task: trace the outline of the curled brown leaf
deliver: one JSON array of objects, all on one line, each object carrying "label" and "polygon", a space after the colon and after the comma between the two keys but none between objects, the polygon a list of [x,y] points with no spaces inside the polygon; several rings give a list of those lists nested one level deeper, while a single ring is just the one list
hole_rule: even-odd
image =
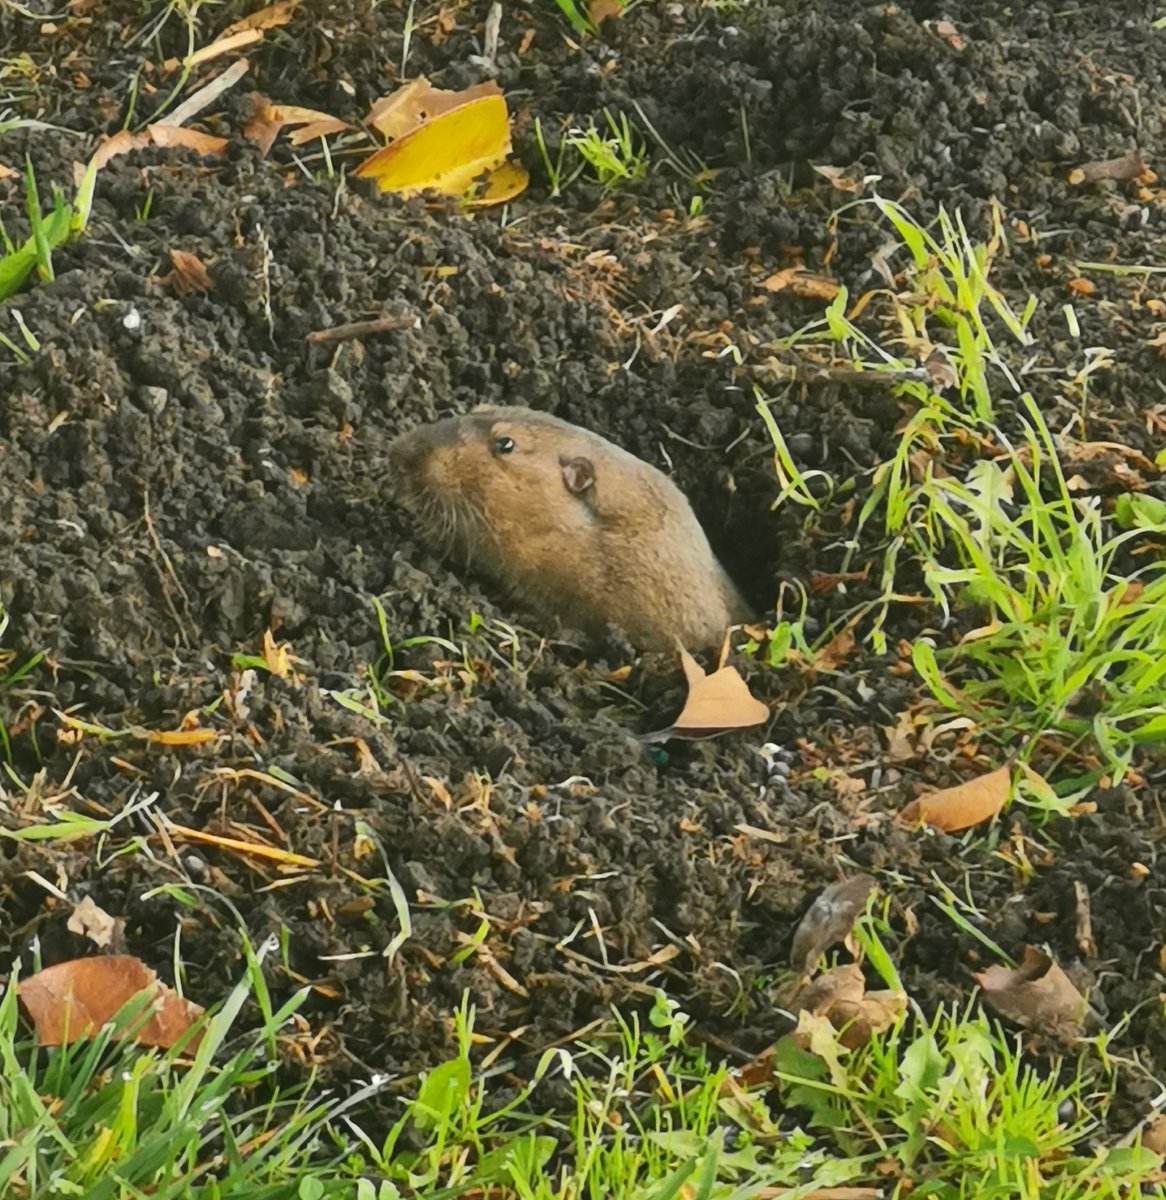
[{"label": "curled brown leaf", "polygon": [[1011,789],[1011,765],[1007,764],[989,773],[956,786],[939,790],[920,797],[906,805],[899,816],[905,822],[927,824],[947,832],[957,832],[995,817],[1007,802]]}]

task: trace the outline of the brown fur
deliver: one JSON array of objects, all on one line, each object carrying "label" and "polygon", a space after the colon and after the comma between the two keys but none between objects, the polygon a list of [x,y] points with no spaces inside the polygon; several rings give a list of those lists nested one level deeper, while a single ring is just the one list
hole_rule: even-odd
[{"label": "brown fur", "polygon": [[548,415],[525,408],[481,408],[468,415],[423,426],[397,438],[388,451],[393,489],[431,536],[447,540],[450,549],[543,614],[588,633],[599,633],[609,622],[621,628],[635,644],[645,648],[668,648],[678,639],[692,650],[717,644],[729,626],[750,618],[748,607],[715,557],[683,493],[661,472],[598,435]]}]

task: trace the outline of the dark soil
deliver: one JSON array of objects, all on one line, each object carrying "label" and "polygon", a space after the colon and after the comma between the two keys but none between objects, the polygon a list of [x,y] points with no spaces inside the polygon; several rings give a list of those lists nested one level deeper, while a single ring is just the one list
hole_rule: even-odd
[{"label": "dark soil", "polygon": [[[814,892],[843,874],[871,870],[892,898],[905,986],[923,1007],[968,996],[984,951],[931,903],[940,880],[974,897],[983,931],[1016,956],[1032,941],[1082,973],[1109,1022],[1135,1011],[1118,1044],[1157,1074],[1166,1069],[1160,1010],[1166,877],[1156,782],[1096,794],[1096,812],[1031,835],[1025,815],[1009,815],[997,843],[902,831],[890,816],[919,790],[995,766],[941,739],[926,759],[888,766],[884,733],[918,696],[914,676],[860,646],[837,673],[735,660],[775,713],[768,728],[693,745],[646,746],[636,735],[667,723],[683,693],[676,664],[613,643],[596,653],[559,639],[438,558],[384,495],[384,447],[397,430],[483,402],[527,403],[591,427],[673,473],[741,586],[770,611],[780,581],[841,569],[847,526],[906,409],[885,390],[785,387],[772,371],[778,340],[820,314],[821,303],[757,287],[794,254],[860,293],[884,284],[875,259],[893,233],[869,205],[829,215],[850,199],[812,166],[882,177],[877,189],[925,221],[959,208],[975,241],[988,239],[991,200],[1001,203],[1009,242],[993,277],[1019,308],[1034,294],[1037,349],[1012,356],[1052,427],[1157,453],[1163,400],[1161,276],[1087,272],[1094,294],[1073,292],[1074,262],[1166,263],[1166,206],[1152,184],[1065,182],[1082,162],[1163,146],[1166,50],[1154,3],[996,5],[775,0],[765,6],[645,2],[577,48],[551,0],[506,4],[498,66],[532,187],[503,214],[386,198],[330,177],[320,156],[279,143],[267,160],[241,135],[248,91],[355,119],[400,81],[405,4],[302,5],[293,23],[248,50],[250,73],[198,126],[231,137],[222,159],[154,148],[116,159],[100,174],[89,233],[55,254],[56,278],[0,306],[0,331],[23,346],[15,309],[40,343],[28,364],[0,364],[0,589],[16,663],[45,650],[44,663],[0,701],[12,744],[0,819],[14,829],[64,808],[107,817],[138,807],[101,842],[0,844],[0,964],[39,948],[46,962],[93,951],[37,876],[124,919],[124,947],[167,974],[178,930],[192,998],[214,1004],[240,975],[239,915],[255,942],[286,928],[288,960],[268,960],[277,995],[310,981],[311,1052],[333,1072],[412,1071],[449,1055],[452,1011],[468,990],[482,1031],[530,1052],[663,985],[704,1032],[754,1052],[784,1028],[767,982],[787,969],[791,933]],[[142,5],[85,0],[51,24],[0,8],[0,107],[77,132],[19,131],[0,140],[0,162],[67,189],[100,134],[146,121],[174,85],[157,64],[187,49],[177,16],[147,43]],[[649,137],[654,170],[640,186],[608,194],[581,179],[552,201],[533,133],[602,118],[604,107],[648,120],[675,156],[694,155],[716,170],[699,215],[688,215],[694,189]],[[484,0],[438,7],[419,2],[407,69],[447,88],[477,82]],[[780,492],[753,387],[763,387],[799,465],[859,483],[811,523]],[[335,699],[386,667],[374,596],[393,640],[396,702],[379,726]],[[79,733],[65,715],[116,731],[175,730],[190,713],[224,740],[192,747]],[[323,864],[306,871],[199,842],[168,824],[293,850]],[[310,331],[390,314],[420,324],[337,346],[306,345]],[[199,255],[215,282],[208,293],[183,295],[170,279],[172,250]],[[295,658],[288,678],[243,670],[270,628]],[[811,627],[820,632],[865,594],[860,586],[811,598]],[[391,964],[381,955],[399,928],[386,867],[412,904],[413,932]],[[230,0],[201,10],[200,46],[252,7]],[[1073,381],[1089,346],[1114,351],[1083,400]],[[23,182],[0,180],[0,214],[22,237]],[[1089,890],[1096,954],[1078,945],[1078,880]],[[912,607],[891,615],[890,646],[935,617]],[[491,930],[482,950],[451,966],[485,915]],[[1125,1075],[1121,1121],[1133,1119],[1141,1083]],[[198,883],[194,909],[152,888]],[[882,548],[872,543],[849,566],[880,568]],[[769,742],[789,753],[775,771],[759,751]],[[1064,304],[1073,302],[1082,332],[1068,337]],[[407,639],[446,637],[464,652]]]}]

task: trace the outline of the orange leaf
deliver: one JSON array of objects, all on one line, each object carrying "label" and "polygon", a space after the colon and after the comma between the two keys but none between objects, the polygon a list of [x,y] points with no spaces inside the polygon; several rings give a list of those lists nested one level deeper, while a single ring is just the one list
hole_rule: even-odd
[{"label": "orange leaf", "polygon": [[91,161],[95,169],[101,169],[111,160],[120,155],[143,147],[150,144],[149,138],[145,134],[135,135],[131,131],[124,129],[113,135],[103,140],[99,145]]},{"label": "orange leaf", "polygon": [[681,662],[689,688],[689,693],[682,712],[667,733],[672,736],[703,737],[726,731],[754,726],[765,722],[770,715],[767,705],[753,697],[736,668],[727,666],[707,675],[692,656],[681,650]]},{"label": "orange leaf", "polygon": [[591,21],[595,26],[599,26],[605,19],[621,17],[624,6],[622,0],[590,0],[588,7],[588,15]]},{"label": "orange leaf", "polygon": [[793,278],[805,269],[800,266],[790,266],[782,269],[772,274],[760,282],[759,287],[771,292],[778,292],[788,287]]},{"label": "orange leaf", "polygon": [[[144,990],[152,994],[149,1004],[152,1013],[134,1036],[138,1044],[167,1048],[176,1044],[204,1010],[159,982],[154,972],[134,956],[109,956],[70,960],[40,971],[18,985],[17,993],[32,1019],[40,1045],[63,1045],[90,1036],[111,1020],[126,1003]],[[193,1050],[202,1037],[201,1030],[190,1039],[189,1048]]]},{"label": "orange leaf", "polygon": [[202,155],[217,155],[227,146],[227,139],[183,127],[157,124],[148,127],[147,131],[154,145],[161,147],[178,147],[189,148]]},{"label": "orange leaf", "polygon": [[202,155],[219,155],[227,144],[227,139],[179,126],[156,124],[137,134],[124,129],[102,142],[95,153],[92,161],[95,169],[100,169],[112,159],[126,153],[153,145],[161,147],[179,146],[191,149]]},{"label": "orange leaf", "polygon": [[1011,793],[1011,765],[1007,764],[989,773],[956,786],[943,789],[918,798],[905,806],[900,815],[902,820],[912,823],[922,822],[947,832],[957,832],[997,816]]},{"label": "orange leaf", "polygon": [[263,30],[280,27],[289,23],[292,19],[298,0],[275,0],[277,1],[234,23],[225,30],[222,36],[225,38],[241,31],[250,29]]}]

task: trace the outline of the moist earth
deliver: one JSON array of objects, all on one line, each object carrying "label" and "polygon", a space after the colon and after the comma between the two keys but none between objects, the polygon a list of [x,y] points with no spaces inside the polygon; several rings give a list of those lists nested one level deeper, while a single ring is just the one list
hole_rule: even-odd
[{"label": "moist earth", "polygon": [[[407,50],[405,4],[309,4],[247,51],[249,74],[196,125],[230,139],[221,157],[151,148],[113,159],[100,173],[88,232],[54,254],[55,275],[0,306],[0,333],[27,352],[0,354],[0,590],[13,666],[44,652],[32,674],[0,695],[9,741],[3,823],[14,829],[68,810],[115,822],[96,842],[0,842],[0,954],[5,967],[94,952],[65,922],[84,895],[124,923],[116,944],[171,977],[176,936],[191,997],[214,1004],[243,973],[239,926],[256,942],[286,932],[265,968],[277,997],[310,986],[293,1052],[338,1077],[418,1071],[450,1055],[453,1010],[468,993],[480,1031],[520,1059],[663,986],[719,1046],[755,1053],[789,1025],[773,994],[799,917],[823,885],[863,869],[881,880],[905,988],[924,1010],[968,996],[987,951],[933,904],[943,885],[974,900],[976,924],[1014,957],[1040,943],[1082,979],[1108,1022],[1133,1013],[1116,1042],[1156,1075],[1166,1067],[1160,1016],[1165,878],[1156,760],[1142,763],[1144,784],[1098,791],[1094,810],[1035,832],[1019,811],[991,839],[915,833],[892,816],[922,786],[944,786],[992,765],[940,740],[926,759],[889,764],[886,733],[918,696],[898,650],[938,617],[909,604],[891,611],[885,657],[859,643],[838,668],[815,671],[732,657],[774,716],[764,728],[692,744],[643,742],[679,710],[684,688],[674,659],[637,656],[615,635],[597,649],[561,637],[443,558],[388,498],[384,449],[399,430],[484,403],[533,405],[594,429],[673,475],[730,571],[763,612],[807,584],[811,635],[877,594],[881,544],[847,557],[848,530],[909,409],[887,389],[788,384],[780,341],[821,315],[822,303],[758,285],[797,259],[859,294],[882,287],[893,230],[864,198],[878,191],[924,222],[958,210],[975,242],[990,238],[994,201],[1004,225],[993,281],[1019,308],[1032,295],[1034,348],[1005,350],[1052,427],[1155,455],[1162,445],[1161,276],[1074,265],[1166,263],[1166,205],[1145,180],[1070,185],[1075,166],[1163,145],[1166,50],[1155,4],[814,3],[639,4],[595,37],[573,39],[553,2],[505,5],[496,65],[532,186],[510,206],[468,214],[430,200],[390,198],[341,175],[359,159],[278,142],[268,157],[242,135],[250,92],[355,119],[407,77],[457,89],[480,81],[486,2],[416,6]],[[177,83],[162,64],[187,52],[187,31],[175,10],[84,0],[65,18],[7,5],[0,13],[0,107],[52,126],[0,134],[0,163],[67,191],[99,135],[145,124]],[[534,121],[555,153],[563,130],[604,116],[626,112],[644,133],[652,171],[635,186],[607,191],[583,176],[552,196]],[[781,495],[756,389],[767,399],[798,467],[857,483],[813,515]],[[308,342],[311,332],[387,315],[399,327],[342,343]],[[206,44],[249,9],[233,0],[198,10],[196,44]],[[23,238],[24,181],[0,179],[0,212],[13,239]],[[214,285],[185,292],[171,252],[198,255]],[[870,581],[815,591],[811,576],[870,564]],[[226,848],[207,834],[307,856],[315,867]],[[1132,1121],[1145,1097],[1131,1072],[1115,1122]],[[1095,953],[1079,940],[1079,883],[1089,896]],[[263,662],[266,631],[291,655],[282,676]],[[185,746],[156,736],[196,726],[217,739]],[[390,878],[409,901],[410,935],[393,948],[401,927]],[[1001,424],[1015,424],[1016,397],[1001,396]]]}]

